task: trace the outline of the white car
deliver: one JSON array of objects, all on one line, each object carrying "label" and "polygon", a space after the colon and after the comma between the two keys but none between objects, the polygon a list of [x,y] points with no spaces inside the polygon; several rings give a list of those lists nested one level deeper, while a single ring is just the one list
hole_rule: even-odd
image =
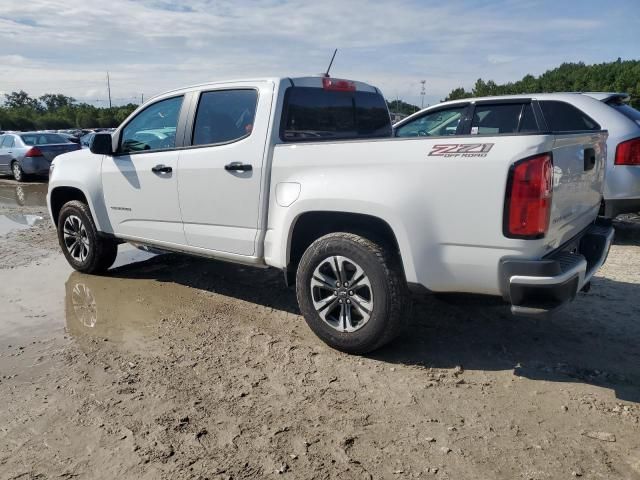
[{"label": "white car", "polygon": [[[591,93],[560,93],[515,95],[475,98],[445,102],[420,111],[397,123],[394,128],[403,128],[401,136],[414,135],[431,135],[425,127],[425,122],[430,121],[434,113],[446,120],[446,116],[459,112],[459,108],[477,102],[490,101],[515,102],[525,100],[532,102],[537,113],[537,124],[532,128],[531,132],[565,132],[569,129],[574,130],[589,130],[595,128],[602,128],[608,131],[606,171],[601,214],[607,218],[614,218],[619,214],[640,212],[640,112],[629,105],[629,95],[622,93],[589,92]],[[446,128],[436,133],[444,135],[480,135],[489,133],[480,120],[476,121],[482,130],[473,132],[472,119],[468,119],[463,123],[459,123],[460,116],[450,118]],[[584,95],[600,101],[582,101]],[[574,107],[578,104],[582,114],[577,116]]]},{"label": "white car", "polygon": [[[375,349],[395,338],[407,320],[408,290],[477,293],[504,297],[516,314],[544,314],[573,299],[605,260],[614,230],[595,222],[602,197],[607,133],[596,127],[557,133],[535,131],[540,108],[529,100],[468,103],[397,129],[394,139],[386,103],[379,89],[363,83],[326,77],[305,77],[234,81],[204,84],[164,93],[141,106],[112,134],[97,134],[88,149],[57,158],[52,168],[47,199],[63,253],[74,269],[91,274],[106,271],[114,261],[119,242],[282,270],[289,285],[295,283],[299,306],[309,326],[326,343],[345,352],[362,353]],[[473,135],[449,136],[470,108],[483,120]],[[582,96],[576,106],[599,101]]]}]

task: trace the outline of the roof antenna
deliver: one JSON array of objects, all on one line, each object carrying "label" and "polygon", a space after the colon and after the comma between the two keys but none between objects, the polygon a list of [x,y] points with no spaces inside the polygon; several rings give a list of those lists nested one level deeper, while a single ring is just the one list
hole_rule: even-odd
[{"label": "roof antenna", "polygon": [[325,74],[324,75],[325,77],[329,77],[329,72],[332,66],[334,60],[338,50],[337,47],[334,51],[334,52],[329,65]]}]

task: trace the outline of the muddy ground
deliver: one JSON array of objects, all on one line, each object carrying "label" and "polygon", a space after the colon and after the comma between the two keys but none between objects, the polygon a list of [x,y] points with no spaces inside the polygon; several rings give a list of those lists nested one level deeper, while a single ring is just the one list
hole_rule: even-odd
[{"label": "muddy ground", "polygon": [[0,180],[0,479],[240,479],[244,478],[383,479],[431,478],[440,479],[640,479],[640,222],[636,216],[617,223],[617,240],[606,265],[593,282],[593,289],[550,320],[514,319],[504,307],[492,301],[461,296],[416,298],[410,330],[393,344],[367,357],[350,356],[331,350],[314,337],[299,314],[293,291],[285,288],[280,273],[173,255],[151,257],[122,246],[116,267],[104,278],[73,273],[60,253],[44,207],[45,183],[19,185],[7,180]]}]

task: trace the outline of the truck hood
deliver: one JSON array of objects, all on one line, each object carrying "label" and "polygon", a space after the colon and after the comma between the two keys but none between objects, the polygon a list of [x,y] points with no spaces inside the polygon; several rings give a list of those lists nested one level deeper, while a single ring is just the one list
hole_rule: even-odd
[{"label": "truck hood", "polygon": [[60,166],[64,163],[65,166],[69,165],[73,163],[84,162],[94,162],[96,166],[100,166],[102,159],[102,155],[97,155],[92,153],[87,149],[81,149],[58,155],[53,160],[51,164],[57,166],[56,167]]}]

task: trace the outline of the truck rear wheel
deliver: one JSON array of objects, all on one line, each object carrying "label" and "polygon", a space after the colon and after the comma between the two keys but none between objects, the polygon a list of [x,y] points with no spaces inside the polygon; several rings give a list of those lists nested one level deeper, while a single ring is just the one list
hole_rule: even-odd
[{"label": "truck rear wheel", "polygon": [[113,240],[99,236],[88,205],[80,201],[75,200],[67,203],[62,207],[58,220],[57,231],[60,246],[68,262],[75,270],[85,273],[100,273],[106,271],[114,262],[117,255],[117,243]]},{"label": "truck rear wheel", "polygon": [[359,235],[341,232],[326,235],[313,242],[304,253],[297,270],[296,285],[298,302],[303,315],[310,328],[329,346],[348,353],[361,354],[375,350],[394,339],[402,330],[407,321],[409,306],[409,298],[399,258],[380,244]]}]

